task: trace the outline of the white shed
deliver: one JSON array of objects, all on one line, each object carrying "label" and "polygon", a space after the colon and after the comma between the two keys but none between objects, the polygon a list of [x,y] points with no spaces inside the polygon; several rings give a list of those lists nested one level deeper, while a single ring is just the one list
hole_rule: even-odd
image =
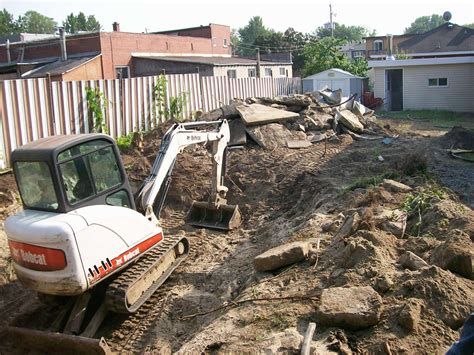
[{"label": "white shed", "polygon": [[327,87],[332,90],[342,89],[343,96],[348,97],[356,93],[359,100],[363,93],[363,82],[364,78],[352,74],[346,71],[336,68],[332,68],[316,74],[303,78],[303,92],[321,90]]}]

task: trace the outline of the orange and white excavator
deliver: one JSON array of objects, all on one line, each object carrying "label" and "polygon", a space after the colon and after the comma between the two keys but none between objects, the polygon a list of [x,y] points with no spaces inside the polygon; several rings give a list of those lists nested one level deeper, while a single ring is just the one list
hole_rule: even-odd
[{"label": "orange and white excavator", "polygon": [[196,226],[226,230],[238,227],[242,220],[237,206],[227,205],[226,194],[228,190],[224,185],[225,156],[230,136],[227,120],[174,124],[165,134],[149,176],[135,195],[133,194],[115,141],[105,134],[85,134],[56,136],[40,139],[16,149],[12,154],[13,167],[24,210],[4,221],[14,269],[19,280],[26,286],[44,295],[65,296],[70,300],[47,331],[10,326],[6,329],[11,338],[25,347],[38,349],[49,353],[67,348],[68,352],[91,353],[107,353],[108,347],[104,340],[93,338],[103,320],[108,312],[129,313],[136,311],[159,287],[188,254],[190,242],[184,237],[165,237],[158,218],[165,201],[177,155],[190,145],[208,143],[213,166],[210,199],[205,202],[193,202],[186,222]]}]

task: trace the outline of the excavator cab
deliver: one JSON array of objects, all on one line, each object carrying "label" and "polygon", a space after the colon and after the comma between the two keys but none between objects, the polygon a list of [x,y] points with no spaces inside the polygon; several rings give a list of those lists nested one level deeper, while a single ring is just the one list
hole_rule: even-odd
[{"label": "excavator cab", "polygon": [[12,160],[18,187],[25,208],[60,213],[66,213],[79,208],[92,205],[109,205],[126,207],[135,209],[133,195],[121,161],[118,149],[113,139],[105,135],[99,134],[82,134],[78,135],[63,135],[44,138],[25,145],[15,150],[12,154]]}]

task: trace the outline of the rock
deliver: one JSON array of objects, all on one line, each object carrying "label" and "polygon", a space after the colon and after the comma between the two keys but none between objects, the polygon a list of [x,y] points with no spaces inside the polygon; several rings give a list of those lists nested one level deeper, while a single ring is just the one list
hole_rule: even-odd
[{"label": "rock", "polygon": [[206,121],[213,121],[218,120],[222,118],[224,114],[221,108],[220,108],[207,112],[203,113],[200,118],[201,120]]},{"label": "rock", "polygon": [[336,237],[341,237],[343,238],[348,236],[352,234],[356,231],[362,220],[361,219],[357,212],[354,212],[346,217],[346,218],[338,232],[337,231]]},{"label": "rock", "polygon": [[[284,125],[277,123],[272,123],[253,127],[246,127],[246,130],[253,139],[261,143],[261,145],[267,149],[274,149],[277,147],[286,147],[286,141],[291,137],[293,137],[292,132],[289,131]],[[295,134],[294,138],[296,138]]]},{"label": "rock", "polygon": [[259,104],[253,104],[251,105],[246,105],[236,106],[236,109],[246,125],[259,125],[290,119],[294,119],[299,117],[298,114],[282,110],[277,109]]},{"label": "rock", "polygon": [[352,113],[351,111],[347,110],[341,110],[343,111],[338,111],[336,114],[336,119],[340,121],[343,125],[352,131],[356,132],[357,133],[362,133],[364,128],[362,124],[360,122],[357,116]]},{"label": "rock", "polygon": [[404,328],[409,331],[416,331],[420,320],[421,309],[421,305],[419,300],[414,299],[410,299],[404,306],[399,316],[398,323]]},{"label": "rock", "polygon": [[304,337],[294,328],[288,328],[283,332],[277,333],[272,335],[264,340],[265,344],[269,343],[262,353],[271,354],[283,354],[281,353],[289,354],[300,353],[300,351]]},{"label": "rock", "polygon": [[411,187],[402,183],[389,179],[385,179],[382,184],[384,188],[393,192],[400,192],[404,193],[409,192],[413,189]]},{"label": "rock", "polygon": [[387,275],[383,275],[377,279],[375,285],[374,284],[375,289],[381,292],[382,293],[384,293],[391,289],[394,283],[393,282]]},{"label": "rock", "polygon": [[433,264],[469,279],[474,280],[474,255],[473,244],[468,234],[460,230],[453,230],[449,235],[448,239],[445,242],[434,249],[431,255],[430,260]]},{"label": "rock", "polygon": [[270,249],[254,258],[253,264],[255,269],[258,271],[271,271],[306,259],[309,251],[309,244],[306,242],[291,242],[293,243],[286,244]]},{"label": "rock", "polygon": [[362,287],[351,287],[347,288],[339,287],[324,289],[322,293],[320,305],[317,311],[317,317],[320,323],[325,325],[346,328],[354,330],[363,329],[374,325],[379,322],[382,309],[382,298],[372,287],[368,286]]},{"label": "rock", "polygon": [[376,227],[380,229],[393,234],[398,238],[403,238],[406,229],[407,221],[407,214],[399,210],[394,210],[382,209],[372,218]]},{"label": "rock", "polygon": [[295,149],[306,148],[312,145],[312,143],[307,140],[287,140],[287,147],[291,149]]},{"label": "rock", "polygon": [[364,105],[357,101],[354,101],[352,108],[352,112],[358,116],[364,118],[368,118],[374,115],[374,110],[372,110],[364,106]]},{"label": "rock", "polygon": [[[299,111],[303,108],[307,107],[312,104],[312,102],[311,98],[304,95],[298,94],[292,94],[294,95],[282,96],[278,96],[271,99],[269,100],[273,103],[289,106],[298,106],[302,108]],[[268,100],[266,97],[264,100]]]},{"label": "rock", "polygon": [[307,137],[310,142],[313,143],[317,143],[323,141],[327,138],[327,135],[324,133],[309,133]]},{"label": "rock", "polygon": [[420,257],[413,253],[409,251],[407,251],[400,257],[399,262],[403,267],[408,269],[414,271],[429,267],[429,264]]}]

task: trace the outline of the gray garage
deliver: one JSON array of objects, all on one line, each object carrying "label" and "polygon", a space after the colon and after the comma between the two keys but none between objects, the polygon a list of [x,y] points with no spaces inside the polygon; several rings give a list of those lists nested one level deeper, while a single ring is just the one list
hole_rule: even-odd
[{"label": "gray garage", "polygon": [[304,92],[321,90],[327,87],[332,90],[341,89],[343,96],[348,97],[356,93],[359,101],[364,91],[364,82],[365,78],[354,75],[346,71],[337,68],[333,68],[307,77],[302,80]]}]

